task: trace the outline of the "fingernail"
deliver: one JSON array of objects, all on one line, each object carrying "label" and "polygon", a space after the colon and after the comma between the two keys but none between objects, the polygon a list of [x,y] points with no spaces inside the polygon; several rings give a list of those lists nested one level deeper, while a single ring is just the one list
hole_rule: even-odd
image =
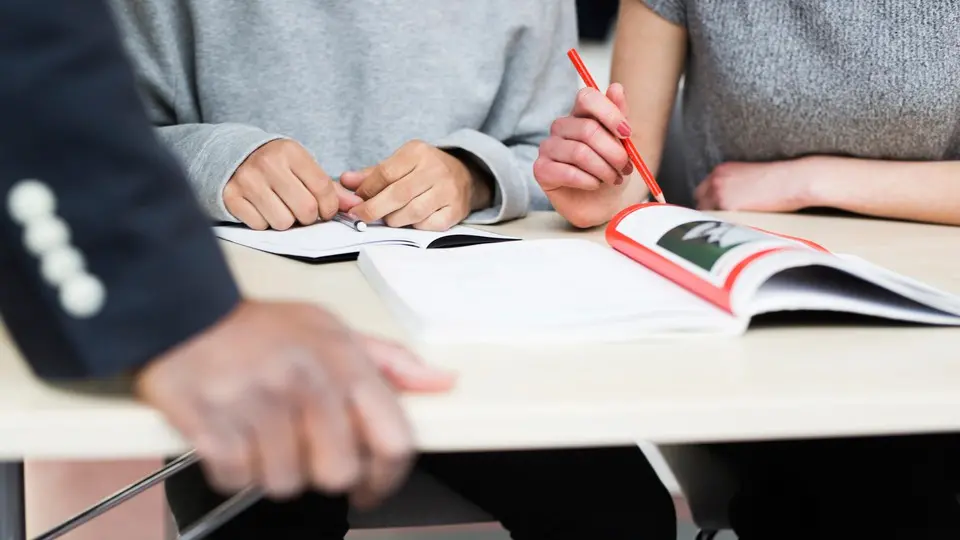
[{"label": "fingernail", "polygon": [[618,125],[617,130],[620,136],[624,138],[630,137],[632,133],[632,129],[628,122],[625,120]]},{"label": "fingernail", "polygon": [[622,172],[624,176],[630,175],[633,171],[633,167],[632,163],[628,163],[623,169]]},{"label": "fingernail", "polygon": [[618,186],[623,184],[624,180],[624,178],[622,177],[620,177],[615,180],[614,185]]}]

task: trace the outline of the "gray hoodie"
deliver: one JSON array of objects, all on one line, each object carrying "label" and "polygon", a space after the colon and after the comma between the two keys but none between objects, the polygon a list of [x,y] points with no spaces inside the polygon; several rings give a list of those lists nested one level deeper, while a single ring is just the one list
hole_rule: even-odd
[{"label": "gray hoodie", "polygon": [[151,115],[161,137],[180,157],[207,212],[214,220],[237,221],[225,210],[221,191],[237,167],[260,145],[285,136],[299,141],[332,177],[378,163],[411,139],[421,139],[442,148],[466,150],[487,166],[496,182],[493,207],[471,214],[469,223],[493,223],[522,216],[530,208],[550,208],[532,175],[532,164],[554,118],[567,113],[578,89],[576,75],[564,55],[576,42],[575,0],[112,0]]}]

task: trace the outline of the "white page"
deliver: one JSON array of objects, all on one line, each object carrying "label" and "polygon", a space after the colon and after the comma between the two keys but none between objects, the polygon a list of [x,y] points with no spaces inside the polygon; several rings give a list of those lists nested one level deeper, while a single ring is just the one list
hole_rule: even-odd
[{"label": "white page", "polygon": [[410,228],[393,228],[378,224],[370,224],[364,232],[357,231],[346,225],[336,222],[324,222],[308,226],[281,231],[272,230],[258,231],[242,227],[214,227],[214,232],[219,238],[255,249],[281,255],[315,258],[358,252],[363,245],[388,244],[426,248],[431,242],[447,236],[460,235],[495,238],[508,238],[502,235],[462,226],[456,226],[445,232],[422,231]]},{"label": "white page", "polygon": [[742,295],[738,312],[750,315],[780,311],[815,310],[845,312],[926,324],[960,325],[960,298],[880,267],[856,257],[842,255],[836,256],[812,252],[783,252],[755,262],[742,276],[745,282],[758,287],[754,293]]},{"label": "white page", "polygon": [[385,297],[397,316],[412,332],[429,336],[429,340],[455,340],[467,339],[485,341],[507,339],[589,339],[600,336],[604,339],[633,339],[642,333],[690,329],[719,329],[733,323],[732,317],[610,248],[586,240],[539,240],[474,246],[449,250],[420,252],[384,246],[365,248],[361,253],[359,266],[373,286]]},{"label": "white page", "polygon": [[619,232],[666,258],[701,279],[718,287],[722,287],[737,264],[753,254],[776,248],[794,248],[806,251],[814,251],[810,247],[798,241],[773,234],[750,227],[729,222],[699,211],[668,205],[654,205],[635,211],[626,217],[616,226]]}]

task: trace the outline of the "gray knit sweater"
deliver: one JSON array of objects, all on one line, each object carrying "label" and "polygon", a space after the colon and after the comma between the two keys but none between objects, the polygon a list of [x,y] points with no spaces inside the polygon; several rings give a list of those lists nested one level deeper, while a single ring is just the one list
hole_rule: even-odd
[{"label": "gray knit sweater", "polygon": [[689,36],[689,54],[683,98],[683,123],[688,179],[696,185],[720,162],[778,160],[813,154],[826,154],[897,160],[956,160],[960,155],[960,2],[951,0],[641,0],[666,19],[687,28]]},{"label": "gray knit sweater", "polygon": [[540,141],[547,136],[553,119],[568,112],[577,91],[577,77],[564,55],[576,42],[575,0],[112,0],[149,109],[161,137],[179,154],[207,211],[214,219],[234,221],[222,203],[222,188],[247,155],[266,142],[282,136],[299,140],[331,177],[378,163],[410,139],[421,139],[441,147],[469,151],[487,166],[496,182],[494,206],[471,215],[470,222],[489,223],[519,217],[530,208],[549,206],[531,174]]}]

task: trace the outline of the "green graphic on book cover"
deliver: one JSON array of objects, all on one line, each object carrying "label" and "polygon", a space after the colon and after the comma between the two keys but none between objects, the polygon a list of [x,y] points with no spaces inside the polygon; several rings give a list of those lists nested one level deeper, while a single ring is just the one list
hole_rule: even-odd
[{"label": "green graphic on book cover", "polygon": [[661,237],[657,245],[709,272],[713,272],[717,261],[727,253],[740,246],[752,242],[770,239],[767,235],[754,229],[717,221],[696,221],[682,224],[670,230]]}]

